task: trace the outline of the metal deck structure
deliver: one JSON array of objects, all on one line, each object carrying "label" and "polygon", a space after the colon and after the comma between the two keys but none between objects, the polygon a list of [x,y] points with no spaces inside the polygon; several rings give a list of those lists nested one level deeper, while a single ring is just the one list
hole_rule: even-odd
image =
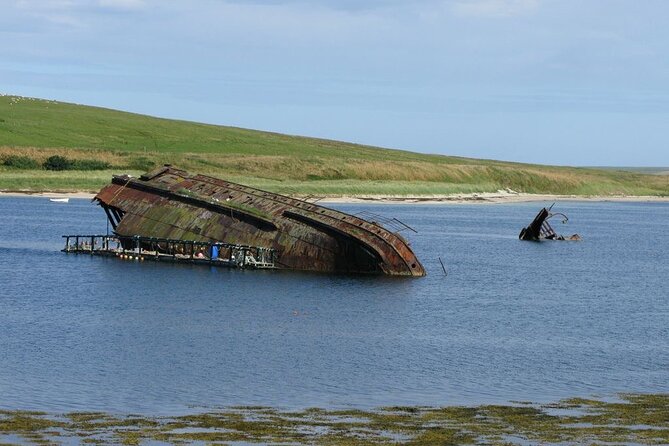
[{"label": "metal deck structure", "polygon": [[275,269],[275,250],[268,248],[257,247],[217,242],[207,242],[136,236],[131,237],[114,235],[64,235],[65,245],[62,252],[69,253],[118,257],[125,259],[142,261],[147,260],[210,265],[233,268]]}]

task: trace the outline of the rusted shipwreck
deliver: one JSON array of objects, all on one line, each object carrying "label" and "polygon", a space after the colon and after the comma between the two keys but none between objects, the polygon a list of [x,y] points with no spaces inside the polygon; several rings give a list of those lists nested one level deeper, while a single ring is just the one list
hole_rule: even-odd
[{"label": "rusted shipwreck", "polygon": [[103,208],[114,231],[119,237],[142,237],[259,246],[275,250],[274,266],[283,269],[343,273],[381,274],[397,276],[425,276],[425,270],[404,238],[375,222],[309,202],[202,175],[192,175],[185,171],[166,165],[136,178],[126,175],[113,176],[111,184],[103,187],[94,199]]},{"label": "rusted shipwreck", "polygon": [[557,216],[562,217],[562,223],[566,223],[568,221],[568,217],[562,213],[553,213],[552,209],[555,203],[548,208],[542,208],[538,213],[530,224],[522,229],[519,235],[520,240],[530,241],[551,240],[563,240],[578,241],[582,239],[577,233],[567,237],[557,234],[549,222],[550,219]]}]

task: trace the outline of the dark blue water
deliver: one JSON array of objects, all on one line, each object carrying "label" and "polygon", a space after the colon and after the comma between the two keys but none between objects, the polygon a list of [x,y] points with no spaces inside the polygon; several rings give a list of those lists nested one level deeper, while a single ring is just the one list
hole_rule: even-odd
[{"label": "dark blue water", "polygon": [[[86,200],[72,200],[64,206],[39,198],[1,198],[0,209],[0,407],[54,411],[99,410],[160,414],[187,412],[192,406],[269,405],[285,407],[478,404],[514,400],[548,401],[571,396],[609,396],[617,392],[668,392],[669,384],[669,204],[617,203],[558,203],[558,209],[570,215],[570,223],[557,229],[566,234],[581,233],[585,241],[533,243],[517,241],[518,230],[532,219],[541,204],[485,205],[339,205],[350,213],[365,210],[399,218],[420,231],[408,236],[430,276],[413,280],[216,269],[202,267],[133,262],[60,253],[62,233],[105,233],[105,214]],[[450,275],[444,276],[437,256],[444,260]]]}]

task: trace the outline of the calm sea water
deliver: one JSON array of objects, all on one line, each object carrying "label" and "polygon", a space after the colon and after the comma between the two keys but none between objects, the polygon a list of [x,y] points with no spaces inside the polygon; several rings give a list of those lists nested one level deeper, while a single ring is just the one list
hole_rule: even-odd
[{"label": "calm sea water", "polygon": [[[369,211],[400,219],[416,228],[419,234],[407,234],[430,276],[410,280],[259,271],[243,271],[126,261],[60,253],[62,233],[105,233],[105,213],[85,199],[58,206],[42,198],[0,198],[0,407],[54,411],[97,410],[159,414],[182,413],[200,407],[261,404],[287,408],[356,406],[365,408],[393,404],[435,405],[472,404],[518,400],[549,401],[572,396],[610,396],[617,392],[669,392],[669,204],[559,202],[557,208],[572,217],[568,225],[557,228],[565,234],[580,233],[585,241],[533,243],[517,241],[519,229],[531,220],[542,204],[482,205],[336,205],[347,212]],[[441,256],[450,273],[445,277],[437,258]]]}]

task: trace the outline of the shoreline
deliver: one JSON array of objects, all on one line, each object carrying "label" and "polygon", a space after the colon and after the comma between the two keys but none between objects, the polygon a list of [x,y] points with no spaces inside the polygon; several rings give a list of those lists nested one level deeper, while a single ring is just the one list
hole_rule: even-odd
[{"label": "shoreline", "polygon": [[85,411],[54,413],[35,411],[3,410],[1,439],[12,443],[69,444],[85,438],[93,444],[171,444],[234,443],[280,445],[328,445],[409,444],[417,445],[450,444],[501,444],[500,439],[512,438],[517,441],[502,444],[668,444],[669,432],[666,414],[669,407],[669,394],[622,394],[614,401],[597,398],[570,398],[547,404],[520,401],[503,405],[457,406],[398,406],[364,410],[352,408],[338,410],[318,408],[288,411],[266,406],[242,406],[195,410],[188,414],[169,416],[148,416]]},{"label": "shoreline", "polygon": [[72,198],[91,199],[97,194],[86,192],[52,192],[12,191],[10,192],[0,191],[0,197],[29,197],[52,198]]},{"label": "shoreline", "polygon": [[339,203],[343,204],[354,203],[402,204],[495,204],[524,203],[550,201],[603,202],[669,202],[669,197],[653,196],[591,196],[517,193],[472,193],[470,194],[460,194],[429,196],[407,197],[377,196],[327,197],[317,201],[321,203]]},{"label": "shoreline", "polygon": [[[394,196],[372,195],[326,197],[313,201],[314,203],[333,204],[352,204],[361,203],[384,204],[425,204],[429,205],[440,204],[496,204],[553,201],[602,202],[669,202],[669,196],[630,196],[626,195],[604,196],[559,195],[551,194],[533,194],[499,191],[491,193],[468,193],[445,195],[417,196]],[[25,197],[93,199],[96,194],[88,192],[48,192],[16,191],[8,192],[0,191],[0,197]],[[293,198],[304,199],[308,197],[301,195],[294,195]]]}]

